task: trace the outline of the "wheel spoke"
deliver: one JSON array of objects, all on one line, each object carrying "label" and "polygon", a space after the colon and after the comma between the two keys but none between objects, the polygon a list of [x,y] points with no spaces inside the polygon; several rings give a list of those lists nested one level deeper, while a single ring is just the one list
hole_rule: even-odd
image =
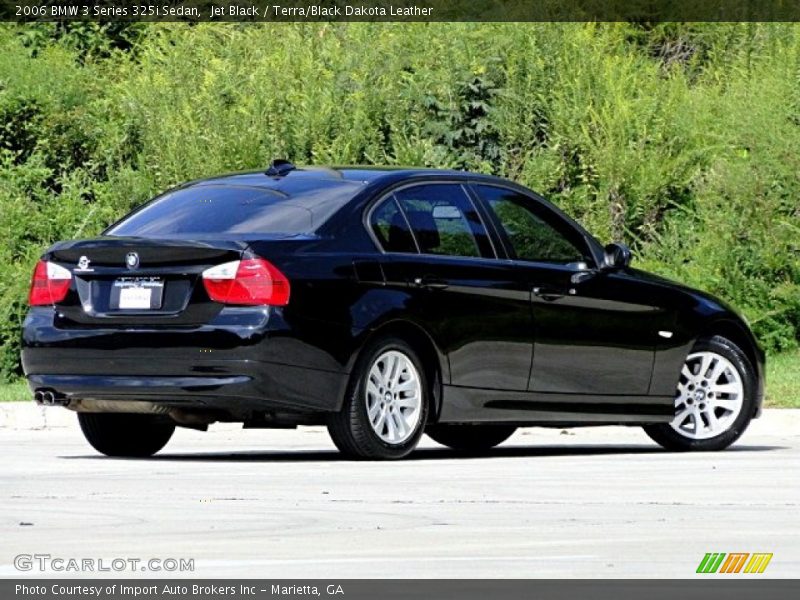
[{"label": "wheel spoke", "polygon": [[392,353],[391,357],[390,368],[387,373],[386,380],[386,384],[393,384],[397,376],[397,374],[400,369],[400,360],[398,356]]},{"label": "wheel spoke", "polygon": [[684,407],[684,409],[679,412],[675,417],[672,422],[673,427],[679,427],[684,424],[688,417],[692,412],[689,407]]},{"label": "wheel spoke", "polygon": [[370,372],[370,376],[369,381],[378,386],[385,385],[384,379],[384,374],[381,370],[379,364],[373,366]]},{"label": "wheel spoke", "polygon": [[412,378],[409,378],[393,387],[393,391],[399,393],[412,391],[416,389],[418,385],[417,381]]},{"label": "wheel spoke", "polygon": [[419,404],[419,398],[415,396],[403,398],[398,398],[394,403],[401,408],[416,408]]},{"label": "wheel spoke", "polygon": [[380,384],[382,378],[382,374],[380,370],[376,364],[370,371],[369,377],[369,381],[377,385]]},{"label": "wheel spoke", "polygon": [[727,383],[725,384],[721,384],[713,385],[710,389],[716,394],[741,394],[741,386],[737,383]]},{"label": "wheel spoke", "polygon": [[374,429],[379,435],[383,434],[386,417],[385,412],[380,411],[378,415],[377,421],[373,424]]},{"label": "wheel spoke", "polygon": [[398,437],[398,433],[395,424],[394,420],[391,414],[385,415],[385,420],[387,428],[387,436],[388,440],[394,442]]},{"label": "wheel spoke", "polygon": [[712,372],[708,379],[712,385],[717,382],[723,373],[726,368],[726,363],[718,359],[715,364],[713,368]]},{"label": "wheel spoke", "polygon": [[694,377],[694,375],[690,370],[688,365],[686,364],[685,363],[681,370],[681,374],[688,380]]},{"label": "wheel spoke", "polygon": [[380,378],[380,384],[386,384],[387,374],[390,367],[388,357],[386,357],[376,363],[374,368],[378,371]]},{"label": "wheel spoke", "polygon": [[377,399],[381,398],[380,397],[380,393],[375,383],[370,379],[367,383],[366,389],[367,393]]},{"label": "wheel spoke", "polygon": [[396,430],[401,438],[405,436],[407,431],[407,425],[405,421],[402,417],[396,410],[391,413],[391,418],[395,421]]},{"label": "wheel spoke", "polygon": [[705,410],[705,415],[709,423],[709,429],[716,433],[720,426],[720,422],[713,409]]},{"label": "wheel spoke", "polygon": [[700,435],[704,428],[704,424],[700,412],[696,410],[693,413],[694,424],[695,430],[695,435]]},{"label": "wheel spoke", "polygon": [[711,406],[719,407],[731,412],[736,411],[740,403],[737,399],[723,399],[715,398],[709,402],[713,405]]},{"label": "wheel spoke", "polygon": [[699,376],[705,378],[707,375],[710,366],[714,356],[709,353],[703,353],[701,360],[701,364],[700,369],[698,373]]},{"label": "wheel spoke", "polygon": [[376,401],[371,405],[369,406],[368,411],[368,415],[370,422],[374,425],[377,421],[378,416],[380,412],[380,405],[378,401]]},{"label": "wheel spoke", "polygon": [[403,374],[406,373],[406,369],[407,369],[405,365],[400,365],[396,371],[392,380],[391,383],[393,389],[396,389],[397,384],[398,385]]}]

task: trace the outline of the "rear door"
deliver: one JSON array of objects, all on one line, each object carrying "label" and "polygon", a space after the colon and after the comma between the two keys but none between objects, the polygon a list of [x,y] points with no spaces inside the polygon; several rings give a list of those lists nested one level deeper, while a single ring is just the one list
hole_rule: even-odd
[{"label": "rear door", "polygon": [[498,260],[482,219],[461,183],[425,183],[402,188],[377,204],[370,214],[370,226],[383,250],[382,265],[388,284],[410,291],[411,299],[406,308],[432,335],[450,361],[451,385],[489,389],[525,390],[528,383],[532,353],[531,317],[529,308],[530,292],[526,285],[518,280],[506,262]]},{"label": "rear door", "polygon": [[636,283],[625,276],[599,270],[582,232],[545,205],[512,189],[491,185],[475,185],[474,189],[494,219],[514,260],[514,265],[525,278],[531,292],[531,309],[535,335],[533,365],[529,386],[530,391],[569,394],[616,395],[644,395],[648,393],[654,358],[654,307],[637,292]]}]

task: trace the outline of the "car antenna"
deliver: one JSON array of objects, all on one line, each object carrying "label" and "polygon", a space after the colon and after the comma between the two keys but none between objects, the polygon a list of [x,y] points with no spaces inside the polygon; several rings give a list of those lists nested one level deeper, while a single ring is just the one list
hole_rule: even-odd
[{"label": "car antenna", "polygon": [[265,173],[269,176],[274,177],[281,177],[296,169],[296,166],[290,161],[283,159],[274,159]]}]

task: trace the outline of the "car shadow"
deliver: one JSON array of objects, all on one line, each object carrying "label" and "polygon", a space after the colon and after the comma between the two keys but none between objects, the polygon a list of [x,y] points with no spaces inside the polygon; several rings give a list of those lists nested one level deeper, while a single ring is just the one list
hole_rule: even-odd
[{"label": "car shadow", "polygon": [[[443,460],[489,460],[499,458],[523,458],[577,456],[584,456],[668,454],[694,456],[700,453],[670,452],[659,447],[643,446],[600,446],[580,445],[578,446],[520,446],[500,447],[478,454],[462,453],[443,448],[426,448],[416,450],[403,460],[408,461]],[[289,462],[365,462],[348,459],[335,450],[289,450],[283,451],[248,451],[226,452],[162,453],[144,460],[161,462]],[[724,453],[766,452],[787,449],[782,446],[740,446],[727,449]],[[82,455],[78,456],[61,456],[67,459],[134,460],[143,460],[135,458],[112,458],[99,455]]]}]

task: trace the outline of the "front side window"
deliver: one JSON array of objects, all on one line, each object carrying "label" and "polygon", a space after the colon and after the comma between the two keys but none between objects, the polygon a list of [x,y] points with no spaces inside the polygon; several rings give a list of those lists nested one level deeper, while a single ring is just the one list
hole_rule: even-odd
[{"label": "front side window", "polygon": [[581,249],[586,245],[580,241],[578,232],[566,231],[566,223],[558,227],[552,215],[548,215],[529,198],[512,190],[491,186],[475,186],[476,191],[496,217],[509,240],[518,259],[527,261],[563,264],[591,260],[589,252]]}]

